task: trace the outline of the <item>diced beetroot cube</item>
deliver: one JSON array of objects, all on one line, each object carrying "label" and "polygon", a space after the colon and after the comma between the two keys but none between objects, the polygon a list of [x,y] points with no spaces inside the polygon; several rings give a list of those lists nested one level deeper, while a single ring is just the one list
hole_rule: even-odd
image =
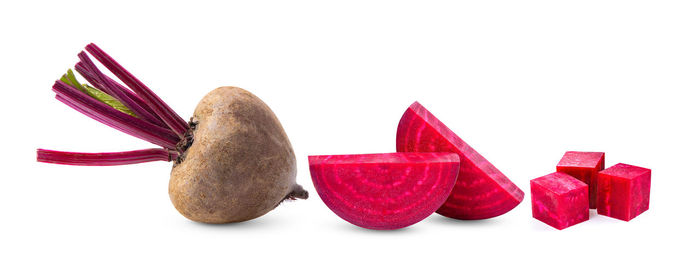
[{"label": "diced beetroot cube", "polygon": [[609,168],[599,172],[598,178],[597,213],[626,221],[631,220],[643,212],[649,209],[650,188],[651,170],[644,168],[620,163]]},{"label": "diced beetroot cube", "polygon": [[567,151],[558,164],[556,168],[557,172],[562,172],[572,176],[586,183],[589,187],[589,207],[595,210],[597,201],[596,199],[597,191],[597,178],[598,172],[604,169],[605,152],[585,152]]},{"label": "diced beetroot cube", "polygon": [[556,172],[551,174],[534,179],[530,181],[531,189],[532,207],[533,217],[551,226],[560,230],[587,220],[589,220],[588,187],[584,182],[564,173]]}]

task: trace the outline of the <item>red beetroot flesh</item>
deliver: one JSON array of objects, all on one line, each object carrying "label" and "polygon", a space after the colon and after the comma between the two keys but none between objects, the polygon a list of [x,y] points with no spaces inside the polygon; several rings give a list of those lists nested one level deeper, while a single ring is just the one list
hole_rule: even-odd
[{"label": "red beetroot flesh", "polygon": [[557,229],[561,230],[589,219],[588,186],[583,182],[571,176],[564,173],[557,172],[534,179],[530,181],[531,188],[532,208],[533,217]]},{"label": "red beetroot flesh", "polygon": [[649,209],[650,185],[651,173],[650,169],[624,164],[617,164],[609,168],[599,172],[598,179],[597,212],[600,214],[626,221],[630,220]]},{"label": "red beetroot flesh", "polygon": [[456,181],[459,167],[459,158],[456,154],[446,153],[387,153],[385,154],[309,156],[310,171],[315,188],[324,203],[341,218],[353,224],[364,228],[385,230],[402,228],[421,221],[437,210],[446,200]]},{"label": "red beetroot flesh", "polygon": [[523,199],[524,193],[494,166],[453,132],[425,108],[416,101],[408,109],[400,120],[397,132],[397,152],[450,152],[457,153],[460,158],[460,167],[458,179],[450,196],[437,213],[451,218],[468,220],[492,218],[506,213],[518,205]]},{"label": "red beetroot flesh", "polygon": [[587,152],[567,151],[558,164],[556,168],[557,172],[562,172],[572,176],[585,183],[589,186],[589,209],[596,209],[597,181],[598,172],[604,169],[605,152]]}]

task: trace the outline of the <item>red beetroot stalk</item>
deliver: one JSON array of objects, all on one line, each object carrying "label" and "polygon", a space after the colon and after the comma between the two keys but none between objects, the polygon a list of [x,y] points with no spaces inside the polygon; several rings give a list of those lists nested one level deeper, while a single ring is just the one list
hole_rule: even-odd
[{"label": "red beetroot stalk", "polygon": [[130,98],[126,92],[117,86],[107,81],[104,75],[90,59],[85,52],[80,52],[78,55],[82,63],[93,76],[92,78],[98,83],[93,83],[94,86],[115,98],[135,113],[139,117],[149,122],[156,124],[160,124],[161,120],[151,114],[141,106]]},{"label": "red beetroot stalk", "polygon": [[68,101],[74,105],[79,107],[81,112],[93,118],[99,116],[99,121],[109,126],[136,137],[166,148],[174,149],[181,139],[169,130],[150,123],[134,117],[117,110],[87,95],[67,84],[57,80],[52,89],[64,100]]},{"label": "red beetroot stalk", "polygon": [[86,50],[91,54],[130,88],[146,102],[156,113],[176,134],[182,138],[188,130],[188,124],[152,91],[134,76],[125,69],[112,58],[97,46],[92,43],[86,46]]},{"label": "red beetroot stalk", "polygon": [[[88,166],[97,166],[120,165],[132,164],[155,161],[170,161],[180,156],[176,151],[161,149],[140,150],[124,152],[104,153],[85,153],[67,152],[37,149],[37,161],[47,163]],[[108,122],[93,114],[88,110],[82,108],[72,103],[68,100],[57,94],[56,99],[81,113],[98,121],[104,124],[108,124]],[[135,134],[128,129],[118,128],[117,129],[130,135]],[[148,153],[156,154],[158,155],[145,158],[143,155]],[[82,163],[78,163],[75,158],[79,156],[83,159]],[[121,155],[120,159],[116,161],[116,155]],[[163,156],[163,153],[169,153],[170,156]],[[90,159],[89,163],[86,159]]]},{"label": "red beetroot stalk", "polygon": [[[88,109],[75,104],[69,100],[65,98],[60,95],[56,95],[56,99],[77,111],[101,123],[108,125],[111,123],[108,120],[94,114]],[[129,135],[137,134],[133,130],[126,128],[119,127],[115,125],[116,126],[110,126]]]},{"label": "red beetroot stalk", "polygon": [[169,151],[165,149],[152,148],[154,149],[148,149],[120,152],[98,153],[86,153],[68,152],[38,149],[37,152],[37,161],[46,163],[50,163],[70,165],[93,166],[108,166],[132,164],[157,161],[170,161],[171,155]]},{"label": "red beetroot stalk", "polygon": [[[108,76],[103,75],[104,80],[109,83],[116,87],[125,92],[128,97],[138,105],[140,106],[154,117],[158,118],[159,123],[157,124],[163,127],[168,127],[155,113],[141,98],[132,91],[125,87]],[[83,63],[79,62],[75,66],[75,70],[82,76],[91,84],[99,89],[96,84],[100,82],[94,77],[96,76],[88,70]]]}]

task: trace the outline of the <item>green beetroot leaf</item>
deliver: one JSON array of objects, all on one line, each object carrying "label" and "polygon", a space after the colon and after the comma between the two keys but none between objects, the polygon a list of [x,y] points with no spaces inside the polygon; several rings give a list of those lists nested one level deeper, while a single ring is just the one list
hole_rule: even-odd
[{"label": "green beetroot leaf", "polygon": [[97,100],[98,100],[112,107],[117,110],[135,117],[137,117],[137,115],[127,107],[119,101],[113,97],[108,94],[101,91],[86,84],[82,84],[78,82],[72,70],[68,69],[67,73],[62,76],[60,80],[69,85],[83,92]]}]

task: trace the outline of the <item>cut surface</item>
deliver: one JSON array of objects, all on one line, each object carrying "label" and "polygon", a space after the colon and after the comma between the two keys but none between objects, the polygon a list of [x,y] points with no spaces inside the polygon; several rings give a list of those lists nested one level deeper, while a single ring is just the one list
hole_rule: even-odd
[{"label": "cut surface", "polygon": [[597,210],[598,214],[604,215],[626,221],[630,220],[649,209],[650,188],[651,170],[649,169],[621,163],[599,172],[598,179]]},{"label": "cut surface", "polygon": [[604,169],[605,153],[601,152],[589,152],[567,151],[559,162],[556,167],[557,172],[563,172],[585,183],[589,186],[589,209],[596,209],[597,181],[598,172]]},{"label": "cut surface", "polygon": [[341,218],[355,225],[370,229],[398,229],[417,223],[436,211],[446,200],[456,181],[459,165],[459,157],[452,153],[387,153],[383,154],[340,155],[309,156],[310,171],[315,188],[324,203]]},{"label": "cut surface", "polygon": [[533,217],[551,226],[560,230],[587,220],[589,219],[588,196],[588,186],[581,181],[564,173],[557,172],[534,179],[530,181],[531,189],[532,211]]},{"label": "cut surface", "polygon": [[524,193],[494,166],[453,132],[419,103],[415,102],[408,109],[400,120],[397,132],[397,152],[448,152],[457,153],[460,158],[460,167],[458,179],[452,193],[444,204],[436,213],[452,218],[468,220],[492,218],[504,214],[518,205],[523,199]]}]

